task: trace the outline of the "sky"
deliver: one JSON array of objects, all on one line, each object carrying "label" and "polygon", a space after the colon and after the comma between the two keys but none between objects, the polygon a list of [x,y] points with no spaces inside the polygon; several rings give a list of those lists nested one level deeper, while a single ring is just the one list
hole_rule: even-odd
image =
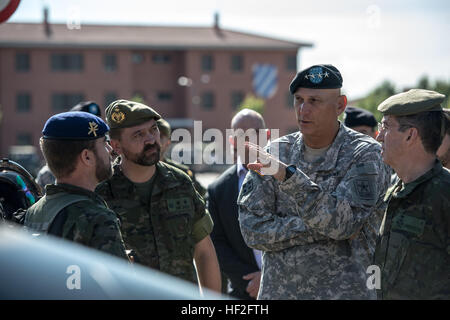
[{"label": "sky", "polygon": [[315,64],[332,64],[340,70],[344,79],[343,90],[351,100],[363,97],[384,80],[389,80],[395,84],[397,90],[415,86],[420,77],[427,75],[431,81],[439,80],[450,81],[450,0],[345,0],[341,1],[325,0],[304,1],[300,0],[167,0],[160,1],[150,0],[128,0],[124,1],[110,0],[21,0],[20,6],[8,22],[42,22],[42,8],[47,5],[50,10],[50,22],[57,23],[80,22],[81,27],[85,24],[171,25],[182,26],[212,26],[214,19],[214,13],[219,12],[221,28],[299,42],[313,42],[313,47],[300,50],[298,61],[299,71]]}]

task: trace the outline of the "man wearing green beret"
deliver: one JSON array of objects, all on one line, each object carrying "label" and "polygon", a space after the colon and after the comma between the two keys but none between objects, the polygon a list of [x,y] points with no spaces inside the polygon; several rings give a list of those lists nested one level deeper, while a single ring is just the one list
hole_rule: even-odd
[{"label": "man wearing green beret", "polygon": [[49,168],[56,178],[56,184],[45,185],[46,195],[29,208],[26,212],[24,224],[34,235],[49,234],[73,241],[89,247],[103,251],[128,260],[120,230],[118,216],[108,208],[104,200],[93,192],[98,183],[109,178],[112,173],[110,147],[106,134],[110,128],[98,117],[89,113],[75,112],[66,112],[52,116],[46,123],[43,130],[43,136],[40,141],[40,146]]},{"label": "man wearing green beret", "polygon": [[160,132],[161,150],[161,161],[162,161],[179,169],[186,173],[191,179],[193,181],[195,189],[204,197],[207,190],[199,183],[195,177],[195,173],[186,165],[177,162],[167,157],[166,153],[171,143],[171,127],[169,123],[165,120],[161,118],[157,122],[158,127]]},{"label": "man wearing green beret", "polygon": [[385,196],[387,207],[382,223],[374,257],[374,264],[381,269],[381,288],[377,292],[380,299],[450,299],[450,239],[449,235],[450,219],[450,172],[442,167],[435,155],[445,132],[444,117],[441,105],[445,96],[433,91],[417,89],[412,90],[392,96],[381,103],[377,109],[384,114],[377,139],[382,145],[382,155],[384,162],[391,166],[399,177],[398,182],[388,190]]},{"label": "man wearing green beret", "polygon": [[121,218],[121,227],[126,247],[134,252],[134,261],[146,266],[195,283],[199,282],[200,286],[215,290],[220,292],[220,272],[215,250],[209,235],[212,230],[213,224],[202,197],[193,187],[191,179],[182,171],[160,161],[160,135],[156,120],[161,118],[158,113],[146,105],[126,100],[118,100],[111,103],[106,110],[106,120],[111,128],[110,134],[112,147],[119,156],[112,178],[99,185],[95,191],[105,198],[108,204]]}]

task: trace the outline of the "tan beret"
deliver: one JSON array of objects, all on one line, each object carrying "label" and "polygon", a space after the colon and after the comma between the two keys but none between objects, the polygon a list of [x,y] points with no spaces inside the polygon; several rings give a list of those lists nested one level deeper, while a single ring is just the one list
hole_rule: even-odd
[{"label": "tan beret", "polygon": [[411,89],[411,90],[391,96],[380,104],[377,109],[385,115],[403,116],[415,114],[427,111],[442,111],[442,107],[441,105],[445,98],[445,95],[439,93],[434,91],[422,89]]}]

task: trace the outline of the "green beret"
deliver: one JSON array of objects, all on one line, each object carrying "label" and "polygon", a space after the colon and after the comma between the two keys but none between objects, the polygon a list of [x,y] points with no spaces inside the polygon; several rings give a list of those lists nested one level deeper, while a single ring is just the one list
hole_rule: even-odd
[{"label": "green beret", "polygon": [[422,89],[411,89],[411,90],[391,96],[380,104],[377,109],[385,115],[403,116],[415,114],[427,111],[442,111],[442,107],[441,105],[446,96],[434,91]]},{"label": "green beret", "polygon": [[137,102],[125,100],[118,100],[113,102],[107,107],[105,111],[106,115],[106,121],[111,129],[116,128],[122,128],[135,126],[151,120],[152,119],[159,120],[161,117],[157,112],[151,108],[143,104]]},{"label": "green beret", "polygon": [[169,123],[165,120],[161,118],[157,121],[157,125],[161,134],[162,134],[165,136],[166,136],[170,137],[171,133],[171,127]]}]

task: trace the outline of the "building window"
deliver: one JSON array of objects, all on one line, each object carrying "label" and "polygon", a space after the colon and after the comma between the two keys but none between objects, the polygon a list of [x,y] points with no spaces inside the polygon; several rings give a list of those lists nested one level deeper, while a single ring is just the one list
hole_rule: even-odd
[{"label": "building window", "polygon": [[17,133],[16,140],[16,145],[32,145],[32,134],[27,132],[22,132],[18,134]]},{"label": "building window", "polygon": [[21,72],[26,72],[30,70],[30,60],[29,53],[25,53],[21,52],[23,53],[16,53],[15,60],[15,65],[16,71]]},{"label": "building window", "polygon": [[110,72],[116,71],[117,69],[117,59],[115,54],[104,54],[103,58],[103,62],[105,71]]},{"label": "building window", "polygon": [[62,93],[52,94],[52,111],[57,113],[64,112],[69,110],[74,106],[82,101],[84,101],[84,95],[79,93],[71,94]]},{"label": "building window", "polygon": [[132,62],[135,64],[140,64],[144,62],[144,55],[141,53],[136,52],[132,53]]},{"label": "building window", "polygon": [[231,60],[231,70],[236,72],[240,72],[243,71],[243,57],[240,55],[232,55]]},{"label": "building window", "polygon": [[203,55],[201,59],[201,66],[203,71],[212,71],[214,68],[214,63],[213,56],[208,54],[209,55]]},{"label": "building window", "polygon": [[157,100],[160,102],[168,102],[172,100],[172,93],[168,92],[164,92],[162,91],[157,93]]},{"label": "building window", "polygon": [[105,106],[109,106],[112,102],[117,100],[117,94],[114,92],[107,92],[104,97],[104,104]]},{"label": "building window", "polygon": [[51,67],[52,71],[82,71],[83,69],[83,55],[81,54],[52,54],[51,57]]},{"label": "building window", "polygon": [[171,62],[171,56],[168,54],[154,54],[153,53],[152,58],[153,63],[158,64],[167,64]]},{"label": "building window", "polygon": [[201,104],[204,109],[210,110],[214,108],[215,102],[214,93],[212,92],[204,92],[202,96],[202,104]]},{"label": "building window", "polygon": [[241,105],[244,100],[244,93],[241,91],[233,91],[231,94],[231,104],[233,109],[235,110]]},{"label": "building window", "polygon": [[29,113],[31,110],[31,95],[28,93],[18,93],[16,97],[16,112],[19,113]]},{"label": "building window", "polygon": [[296,72],[297,70],[297,56],[293,55],[288,55],[286,58],[286,68],[288,71],[292,71]]},{"label": "building window", "polygon": [[286,106],[289,108],[293,108],[294,100],[294,96],[289,92],[287,92],[286,95]]}]

